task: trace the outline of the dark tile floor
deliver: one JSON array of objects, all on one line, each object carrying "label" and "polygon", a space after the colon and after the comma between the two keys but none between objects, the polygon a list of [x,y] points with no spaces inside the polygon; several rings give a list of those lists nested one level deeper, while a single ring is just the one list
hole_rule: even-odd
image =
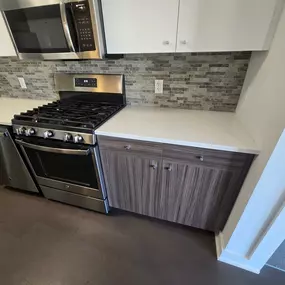
[{"label": "dark tile floor", "polygon": [[96,285],[109,285],[113,284],[134,285],[202,284],[237,285],[257,284],[259,285],[272,284],[276,285],[285,284],[285,274],[270,268],[265,268],[259,276],[216,261],[215,256],[215,248],[213,235],[192,229],[116,211],[112,215],[107,216],[50,201],[43,198],[7,190],[0,188],[0,284],[7,285]]}]

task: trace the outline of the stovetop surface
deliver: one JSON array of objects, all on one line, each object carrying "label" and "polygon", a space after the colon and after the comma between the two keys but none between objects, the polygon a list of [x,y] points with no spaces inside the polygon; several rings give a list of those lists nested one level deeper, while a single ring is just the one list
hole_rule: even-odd
[{"label": "stovetop surface", "polygon": [[69,100],[59,100],[29,111],[14,116],[13,124],[18,124],[35,126],[40,127],[48,127],[54,129],[62,129],[78,131],[93,131],[108,119],[124,107],[124,105],[114,105],[107,103],[102,103],[85,101]]}]

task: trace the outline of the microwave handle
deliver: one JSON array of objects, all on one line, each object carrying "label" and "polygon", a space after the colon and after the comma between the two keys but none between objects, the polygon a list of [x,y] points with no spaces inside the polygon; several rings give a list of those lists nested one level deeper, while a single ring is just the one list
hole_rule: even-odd
[{"label": "microwave handle", "polygon": [[65,0],[61,0],[60,3],[60,11],[62,23],[64,32],[68,46],[70,50],[70,51],[75,52],[75,50],[71,36],[69,27],[67,19],[66,11],[66,7],[64,1]]}]

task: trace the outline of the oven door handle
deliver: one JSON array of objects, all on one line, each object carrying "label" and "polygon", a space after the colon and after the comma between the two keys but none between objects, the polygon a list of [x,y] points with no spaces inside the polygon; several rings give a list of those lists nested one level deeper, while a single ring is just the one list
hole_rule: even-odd
[{"label": "oven door handle", "polygon": [[36,145],[25,142],[21,140],[16,139],[15,141],[20,145],[25,147],[37,150],[46,152],[63,154],[74,155],[86,156],[90,153],[90,149],[84,150],[67,149],[55,148],[48,147]]},{"label": "oven door handle", "polygon": [[66,8],[64,0],[60,0],[60,11],[62,24],[66,40],[69,48],[71,52],[75,52],[75,48],[72,40],[70,31],[67,19],[66,10]]}]

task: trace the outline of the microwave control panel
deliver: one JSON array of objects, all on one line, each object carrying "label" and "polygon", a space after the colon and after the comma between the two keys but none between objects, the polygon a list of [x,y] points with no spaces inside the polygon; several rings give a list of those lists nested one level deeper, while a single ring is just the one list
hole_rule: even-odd
[{"label": "microwave control panel", "polygon": [[76,22],[80,51],[91,51],[96,49],[94,40],[92,24],[89,5],[88,6],[88,1],[83,1],[85,2],[81,2],[73,3],[73,11]]}]

